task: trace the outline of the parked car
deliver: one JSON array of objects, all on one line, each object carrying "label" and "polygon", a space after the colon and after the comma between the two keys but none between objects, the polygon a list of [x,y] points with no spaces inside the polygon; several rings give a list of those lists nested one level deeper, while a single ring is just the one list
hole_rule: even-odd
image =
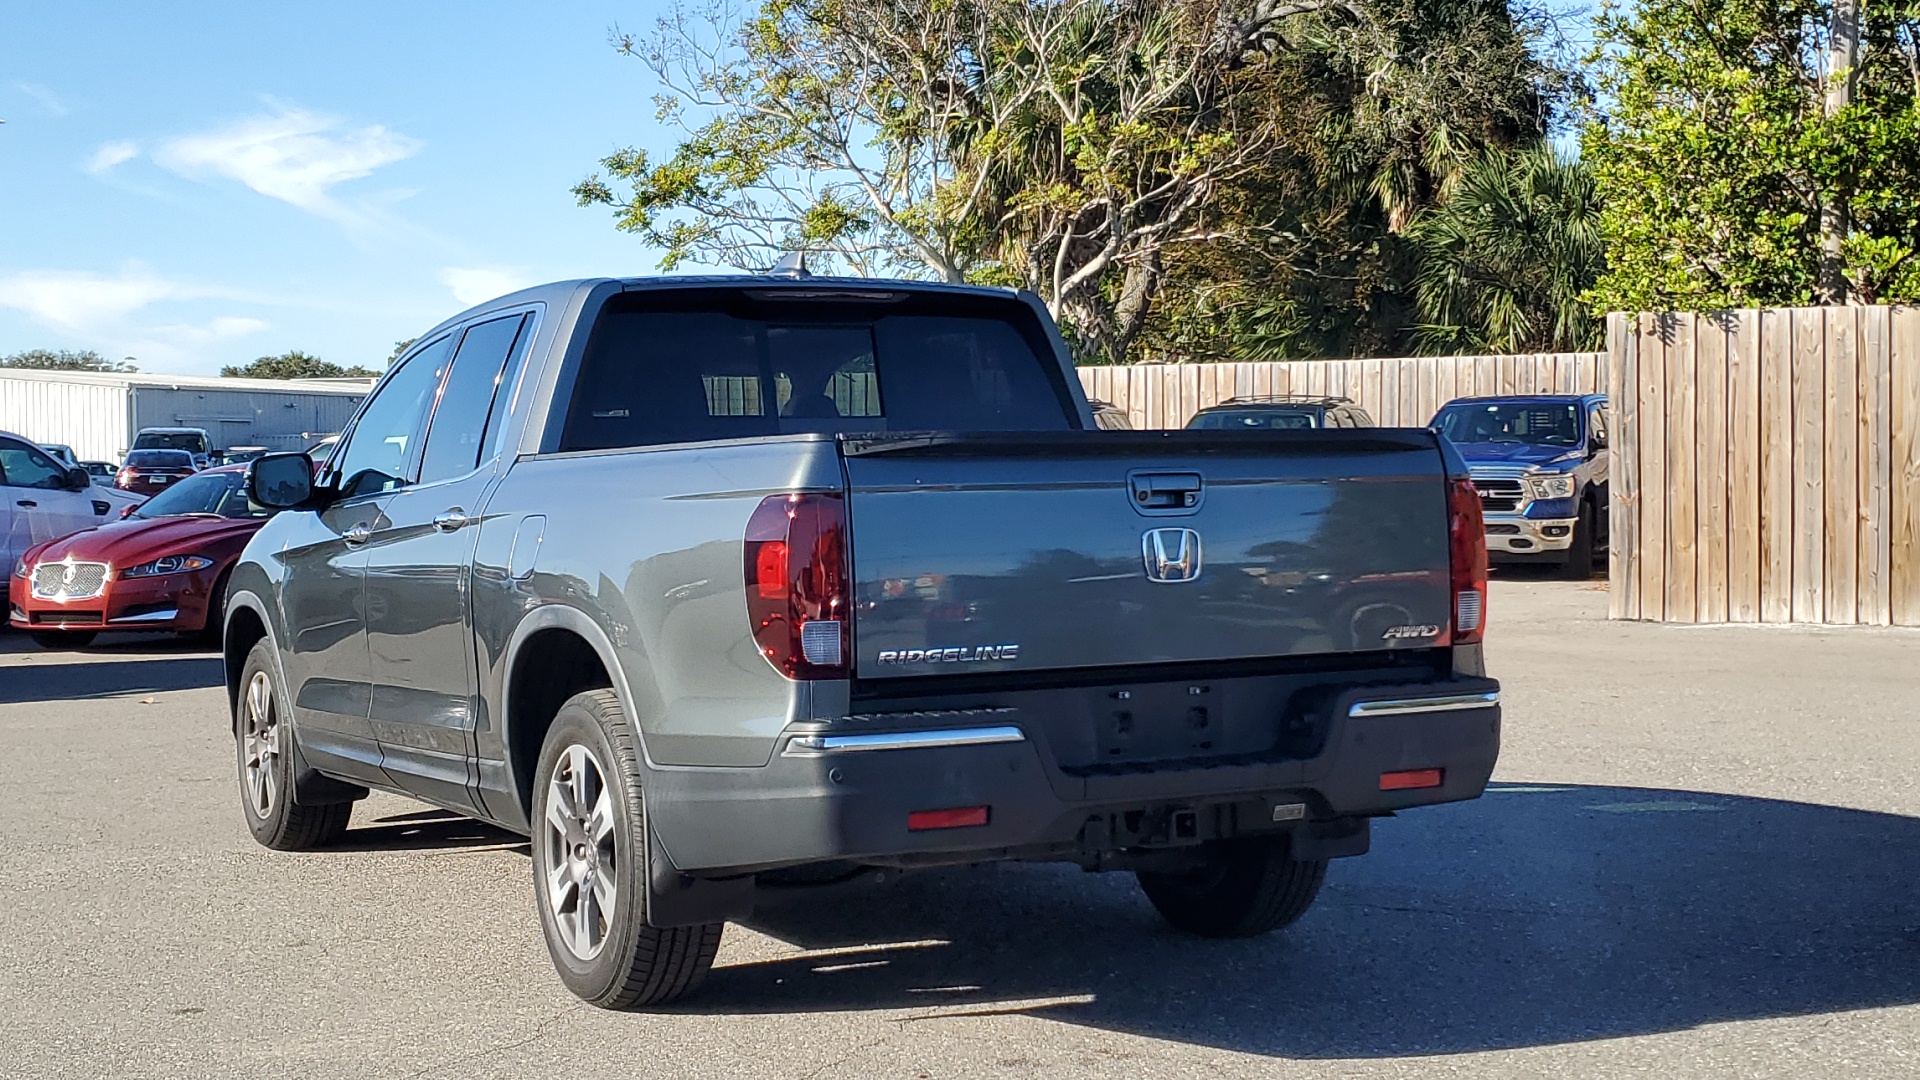
[{"label": "parked car", "polygon": [[1185,426],[1191,430],[1246,430],[1348,428],[1377,426],[1370,415],[1349,399],[1342,397],[1278,395],[1258,397],[1239,397],[1198,411]]},{"label": "parked car", "polygon": [[246,463],[257,459],[269,452],[267,447],[249,446],[245,447],[234,447],[219,451],[216,455],[219,464],[229,465]]},{"label": "parked car", "polygon": [[80,463],[71,447],[64,444],[50,443],[40,443],[40,448],[65,466],[71,468],[79,465]]},{"label": "parked car", "polygon": [[1096,428],[1103,430],[1132,430],[1132,426],[1127,412],[1107,402],[1089,398],[1088,402]]},{"label": "parked car", "polygon": [[214,446],[212,438],[205,429],[186,427],[150,427],[141,429],[137,434],[130,452],[146,450],[182,450],[191,453],[195,469],[205,468],[212,464]]},{"label": "parked car", "polygon": [[340,440],[341,435],[335,434],[321,439],[309,446],[306,453],[315,465],[315,474],[317,478],[320,469],[324,467]]},{"label": "parked car", "polygon": [[1606,400],[1605,395],[1523,395],[1458,399],[1440,408],[1431,424],[1460,451],[1481,496],[1490,557],[1497,562],[1556,564],[1567,577],[1588,579],[1608,545],[1608,471]]},{"label": "parked car", "polygon": [[22,553],[39,542],[87,528],[118,514],[118,502],[92,486],[83,469],[68,467],[23,437],[0,432],[0,535],[5,541],[3,555],[7,566],[13,567]]},{"label": "parked car", "polygon": [[16,563],[10,586],[10,622],[45,648],[78,648],[90,643],[101,631],[169,631],[218,637],[228,572],[247,542],[273,512],[248,503],[244,464],[200,472],[171,486],[121,519],[34,546]]},{"label": "parked car", "polygon": [[129,453],[125,463],[116,475],[115,486],[123,490],[149,496],[156,494],[198,471],[190,452],[183,450],[134,450]]},{"label": "parked car", "polygon": [[89,476],[95,484],[111,487],[119,469],[110,462],[100,461],[80,461],[79,465]]},{"label": "parked car", "polygon": [[243,817],[259,843],[288,851],[336,840],[369,787],[395,790],[530,836],[536,910],[556,971],[575,995],[610,1008],[667,1001],[695,987],[712,962],[725,921],[750,914],[758,875],[861,865],[909,868],[1013,859],[1134,872],[1147,898],[1174,927],[1213,938],[1258,935],[1299,918],[1318,894],[1328,859],[1365,853],[1374,817],[1480,795],[1498,755],[1499,686],[1482,671],[1485,562],[1479,500],[1451,448],[1428,430],[1313,431],[1284,441],[1237,431],[1089,433],[1095,425],[1061,336],[1031,293],[926,283],[733,277],[570,282],[517,293],[424,333],[367,398],[317,482],[305,454],[269,454],[252,465],[252,500],[285,509],[259,531],[232,572],[225,650]]}]

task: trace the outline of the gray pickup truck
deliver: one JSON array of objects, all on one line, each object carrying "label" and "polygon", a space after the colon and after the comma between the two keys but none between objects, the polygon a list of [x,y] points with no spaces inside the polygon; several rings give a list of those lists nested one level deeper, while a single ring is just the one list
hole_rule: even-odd
[{"label": "gray pickup truck", "polygon": [[1480,656],[1486,561],[1479,500],[1460,461],[1428,430],[1098,431],[1059,335],[1035,297],[1011,291],[898,282],[739,277],[571,281],[512,294],[443,322],[390,368],[318,475],[306,455],[270,454],[252,464],[250,497],[281,512],[256,535],[233,572],[224,642],[244,816],[261,844],[288,851],[334,841],[369,788],[402,793],[530,836],[536,908],[557,972],[575,994],[609,1008],[661,1003],[688,992],[709,970],[725,921],[750,914],[758,882],[1001,860],[1058,861],[1135,873],[1149,901],[1175,926],[1206,936],[1250,936],[1288,923],[1308,909],[1331,858],[1365,853],[1373,817],[1480,795],[1497,758],[1500,709]]}]

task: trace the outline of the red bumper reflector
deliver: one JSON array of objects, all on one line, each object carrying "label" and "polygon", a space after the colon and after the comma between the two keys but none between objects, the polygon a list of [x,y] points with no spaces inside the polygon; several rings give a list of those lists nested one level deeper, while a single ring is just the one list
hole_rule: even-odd
[{"label": "red bumper reflector", "polygon": [[1433,788],[1443,785],[1444,769],[1421,769],[1381,773],[1379,787],[1383,791]]},{"label": "red bumper reflector", "polygon": [[908,831],[917,831],[982,826],[988,824],[990,807],[984,806],[915,811],[908,815]]}]

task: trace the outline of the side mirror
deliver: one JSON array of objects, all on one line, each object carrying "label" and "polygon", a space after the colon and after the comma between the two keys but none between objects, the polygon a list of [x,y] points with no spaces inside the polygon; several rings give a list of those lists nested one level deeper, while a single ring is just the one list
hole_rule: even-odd
[{"label": "side mirror", "polygon": [[84,468],[76,466],[66,469],[65,479],[66,489],[72,491],[87,491],[91,486],[91,478]]},{"label": "side mirror", "polygon": [[290,508],[307,502],[314,494],[314,464],[305,453],[278,453],[265,455],[254,462],[247,478],[248,497],[255,504],[275,510]]}]

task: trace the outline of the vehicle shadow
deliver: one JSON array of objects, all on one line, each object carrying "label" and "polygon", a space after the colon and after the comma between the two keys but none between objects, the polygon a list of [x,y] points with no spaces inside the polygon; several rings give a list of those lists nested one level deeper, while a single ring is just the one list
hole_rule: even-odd
[{"label": "vehicle shadow", "polygon": [[222,661],[217,657],[193,656],[174,658],[147,658],[82,662],[49,661],[8,666],[0,677],[0,705],[59,700],[91,699],[222,686],[224,679]]},{"label": "vehicle shadow", "polygon": [[328,853],[348,853],[480,849],[508,850],[524,855],[531,854],[525,838],[487,824],[445,810],[423,809],[418,811],[375,818],[372,824],[350,827],[340,839],[323,849]]},{"label": "vehicle shadow", "polygon": [[736,1014],[937,1007],[943,1013],[1023,1011],[1093,1027],[1287,1058],[1400,1057],[1543,1045],[1670,1031],[1724,1021],[1804,1015],[1920,1002],[1920,904],[1910,885],[1920,848],[1920,819],[1784,801],[1669,790],[1502,785],[1477,802],[1414,812],[1378,825],[1371,856],[1335,863],[1319,905],[1295,926],[1260,940],[1206,941],[1167,930],[1127,878],[1053,867],[1007,866],[909,876],[895,885],[773,895],[748,925],[808,950],[810,954],[716,969],[702,992],[676,1011]]}]

